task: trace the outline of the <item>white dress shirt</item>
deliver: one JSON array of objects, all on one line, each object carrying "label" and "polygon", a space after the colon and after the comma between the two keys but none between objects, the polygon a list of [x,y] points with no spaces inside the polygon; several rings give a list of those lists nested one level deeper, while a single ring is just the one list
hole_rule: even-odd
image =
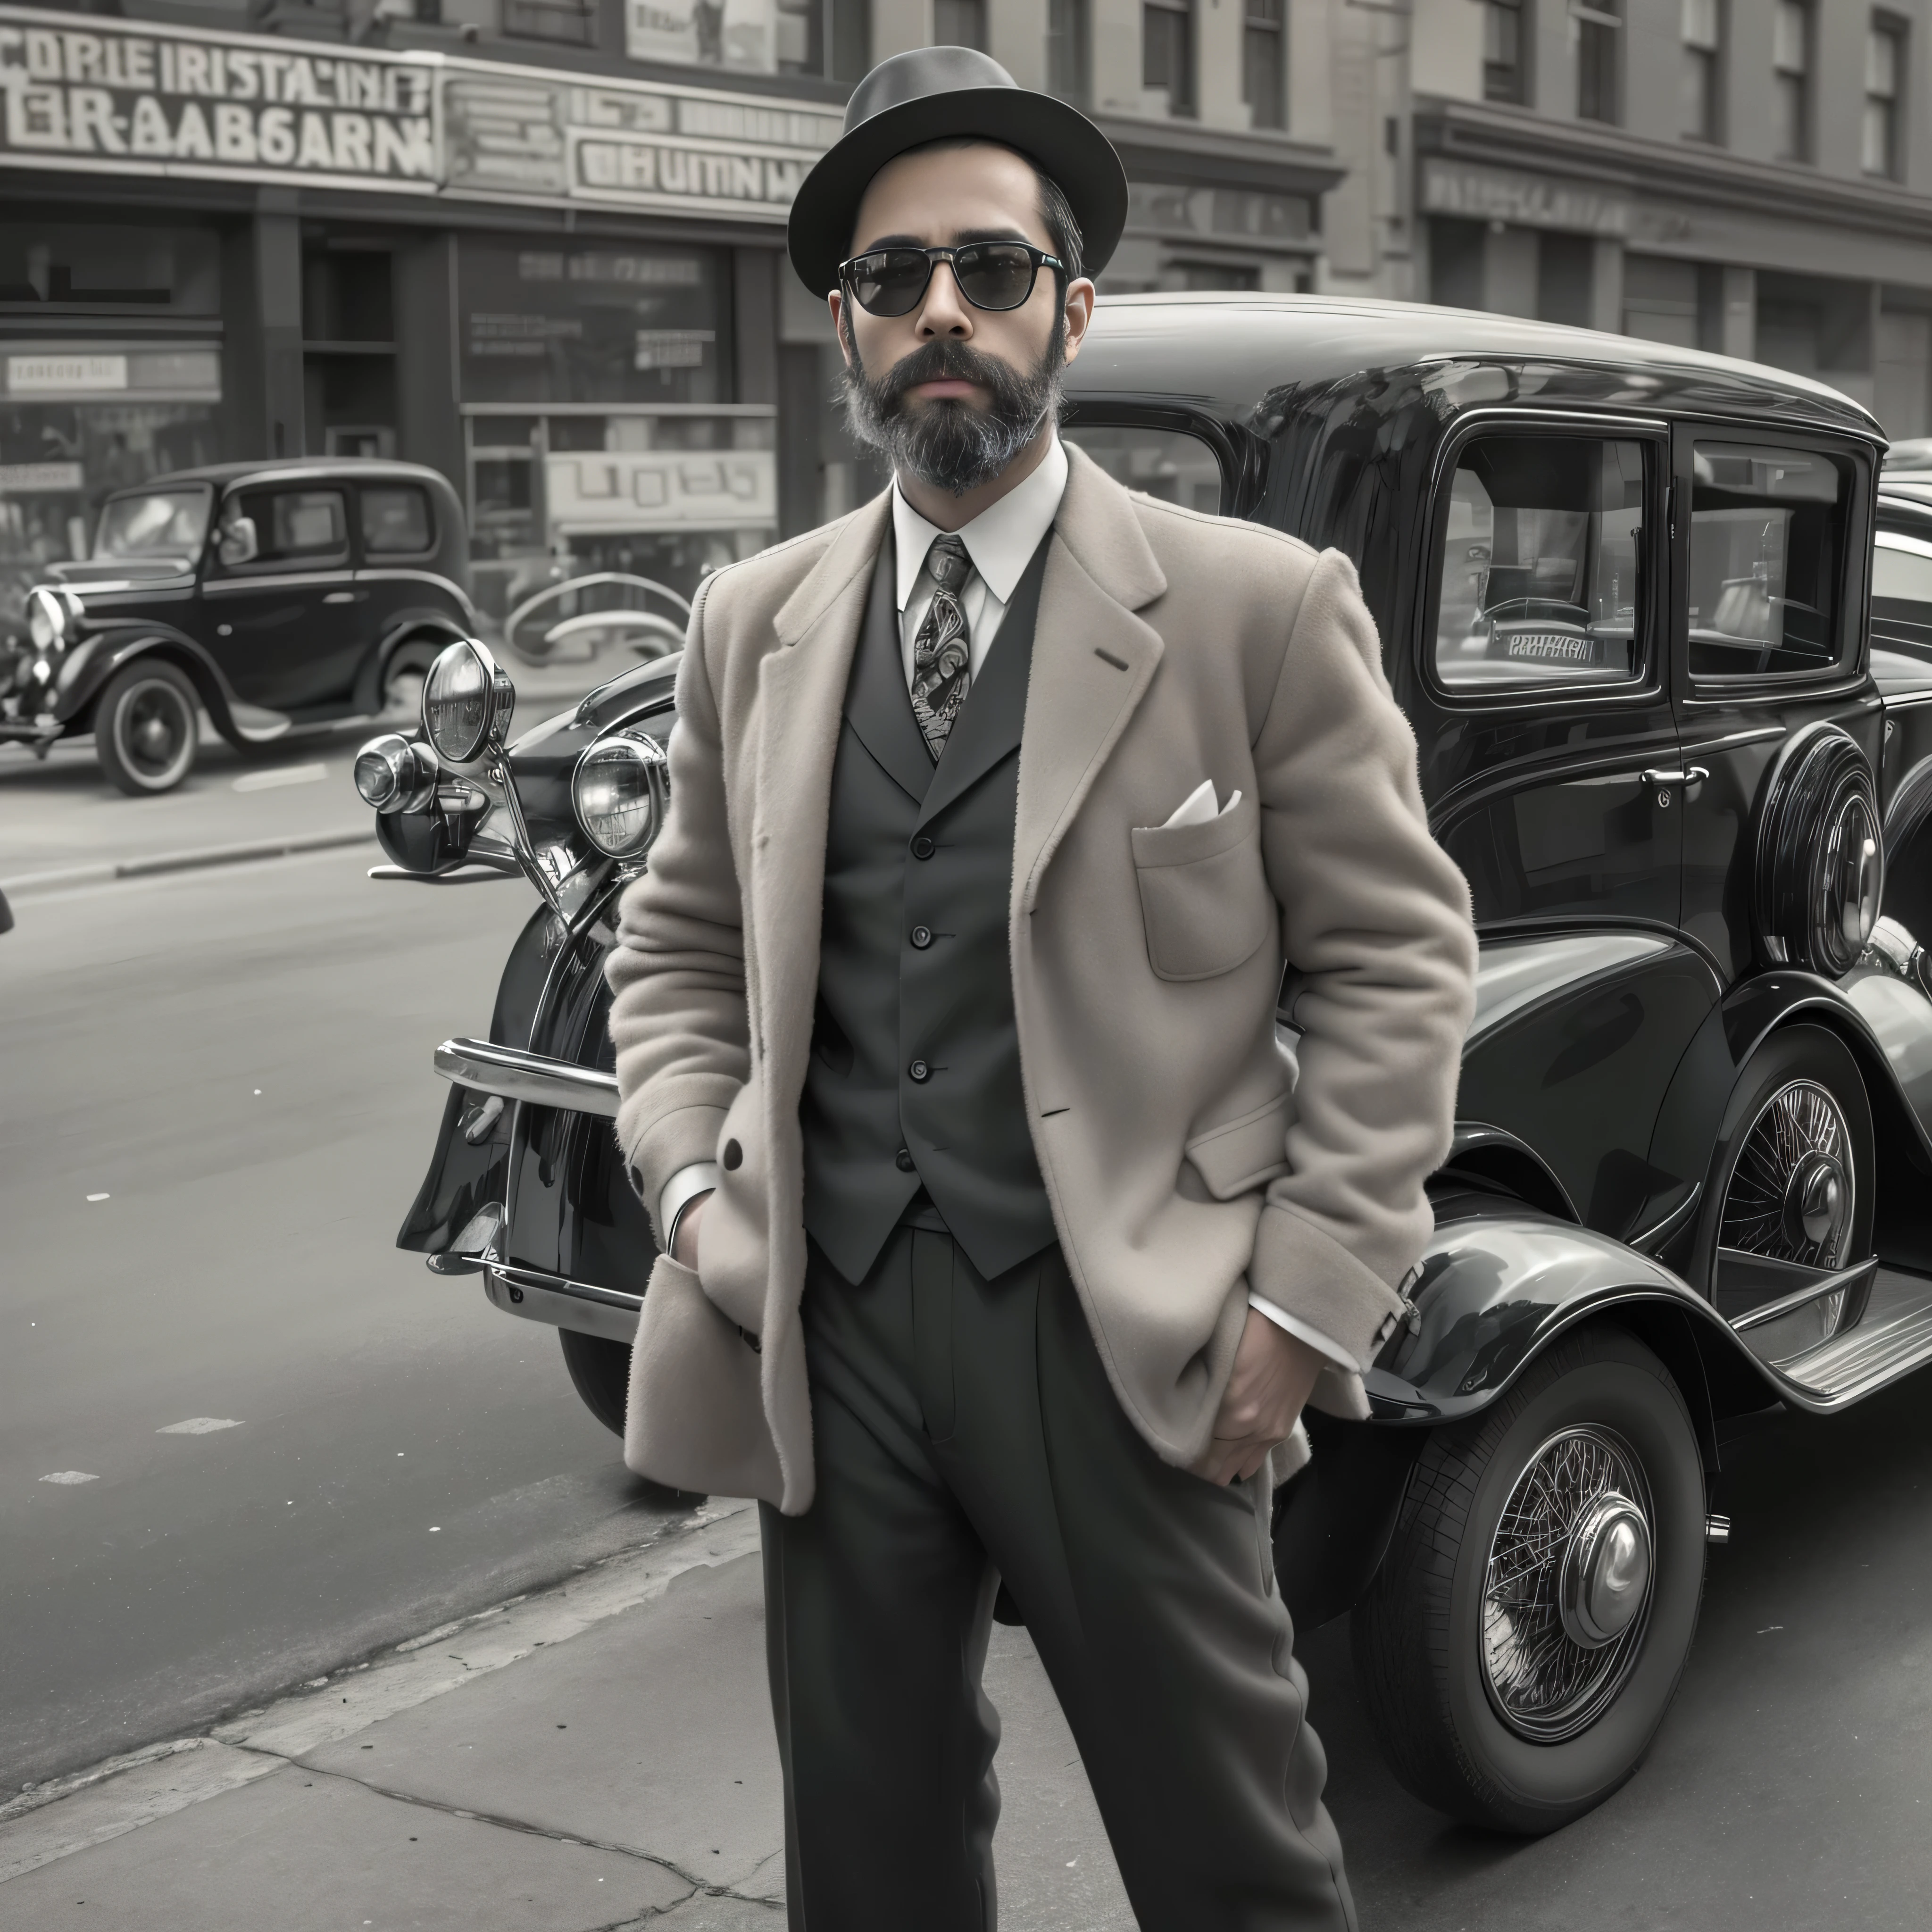
[{"label": "white dress shirt", "polygon": [[[1056,434],[1037,468],[1021,483],[958,531],[973,566],[959,597],[968,628],[969,678],[976,680],[1024,571],[1053,524],[1064,492],[1070,464]],[[895,482],[891,497],[896,554],[896,600],[900,615],[902,663],[909,692],[913,681],[915,640],[938,586],[926,565],[930,544],[942,532],[908,502]],[[701,1162],[681,1169],[667,1183],[661,1196],[658,1223],[668,1250],[674,1244],[677,1221],[689,1202],[718,1185],[722,1172],[714,1162]],[[1344,1348],[1300,1318],[1250,1293],[1250,1306],[1350,1374],[1360,1373],[1360,1366]]]}]

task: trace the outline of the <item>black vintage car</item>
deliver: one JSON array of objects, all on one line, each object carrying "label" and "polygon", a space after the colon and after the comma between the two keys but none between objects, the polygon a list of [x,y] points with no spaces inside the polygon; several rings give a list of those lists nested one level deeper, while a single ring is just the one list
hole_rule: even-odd
[{"label": "black vintage car", "polygon": [[185,778],[196,759],[200,710],[238,749],[266,744],[296,727],[380,713],[399,687],[414,688],[440,649],[476,630],[463,512],[447,479],[427,467],[366,458],[230,464],[174,472],[104,500],[88,560],[56,566],[28,593],[26,636],[0,642],[0,736],[43,754],[59,739],[92,733],[103,772],[123,792],[138,796],[168,790]]},{"label": "black vintage car", "polygon": [[[1898,910],[1923,916],[1932,771],[1932,662],[1870,643],[1880,435],[1865,411],[1823,386],[1719,358],[1506,318],[1372,303],[1226,296],[1107,301],[1071,377],[1069,434],[1128,483],[1342,548],[1357,561],[1396,694],[1414,724],[1434,830],[1472,884],[1483,950],[1452,1155],[1430,1184],[1437,1223],[1407,1316],[1367,1373],[1370,1421],[1313,1418],[1315,1460],[1277,1499],[1276,1547],[1285,1592],[1304,1628],[1349,1611],[1364,1697],[1397,1773],[1417,1794],[1462,1817],[1524,1833],[1550,1830],[1598,1803],[1632,1773],[1663,1719],[1690,1652],[1728,1437],[1778,1406],[1825,1418],[1932,1360],[1932,972]],[[476,1273],[496,1306],[559,1328],[567,1365],[590,1408],[620,1429],[630,1337],[653,1255],[650,1226],[620,1171],[602,974],[619,888],[644,865],[664,809],[674,666],[645,665],[502,748],[509,682],[481,646],[458,644],[430,673],[422,740],[377,740],[357,768],[398,878],[524,877],[542,901],[510,956],[488,1040],[451,1040],[435,1055],[452,1088],[430,1170],[400,1236],[440,1274]]]}]

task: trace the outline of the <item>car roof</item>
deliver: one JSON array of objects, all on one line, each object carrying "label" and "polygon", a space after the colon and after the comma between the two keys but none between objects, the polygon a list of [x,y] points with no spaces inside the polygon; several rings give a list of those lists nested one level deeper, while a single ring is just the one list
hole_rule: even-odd
[{"label": "car roof", "polygon": [[262,482],[297,482],[336,480],[426,482],[448,487],[441,473],[429,467],[386,458],[344,457],[266,459],[206,465],[166,472],[143,483],[110,493],[115,496],[142,494],[188,483],[224,484],[244,479]]},{"label": "car roof", "polygon": [[[1100,298],[1093,327],[1066,380],[1070,395],[1187,394],[1239,421],[1264,401],[1390,369],[1442,364],[1538,364],[1600,374],[1604,398],[1628,409],[1680,405],[1787,413],[1796,404],[1810,419],[1882,441],[1877,420],[1861,404],[1822,382],[1734,358],[1607,332],[1480,311],[1366,298],[1219,292],[1114,295]],[[1533,392],[1468,400],[1532,401]],[[1576,399],[1567,385],[1562,400]]]}]

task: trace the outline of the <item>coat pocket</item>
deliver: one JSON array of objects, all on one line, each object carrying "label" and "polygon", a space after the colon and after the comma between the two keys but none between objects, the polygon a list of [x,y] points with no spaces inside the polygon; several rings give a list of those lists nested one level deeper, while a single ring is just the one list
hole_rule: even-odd
[{"label": "coat pocket", "polygon": [[1214,1198],[1227,1201],[1250,1192],[1288,1172],[1285,1147],[1286,1130],[1293,1117],[1293,1094],[1291,1089],[1252,1112],[1209,1129],[1186,1142],[1184,1150]]},{"label": "coat pocket", "polygon": [[1259,808],[1252,796],[1246,796],[1231,811],[1201,824],[1133,829],[1131,837],[1150,963],[1157,977],[1181,982],[1208,979],[1232,970],[1251,957],[1266,938],[1276,913],[1263,870],[1259,842]]},{"label": "coat pocket", "polygon": [[706,1295],[694,1272],[661,1253],[649,1280],[634,1349],[627,1406],[624,1460],[632,1472],[668,1486],[704,1494],[758,1498],[777,1504],[783,1495],[782,1476],[763,1407],[760,1358],[734,1324]]}]

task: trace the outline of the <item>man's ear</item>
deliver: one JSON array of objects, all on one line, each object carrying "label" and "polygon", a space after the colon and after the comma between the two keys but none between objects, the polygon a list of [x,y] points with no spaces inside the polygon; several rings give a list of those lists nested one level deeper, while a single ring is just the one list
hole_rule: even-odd
[{"label": "man's ear", "polygon": [[842,325],[843,295],[842,290],[836,288],[829,292],[827,300],[832,323],[845,363],[848,369],[852,366],[852,353],[845,330]]},{"label": "man's ear", "polygon": [[1092,320],[1096,293],[1095,285],[1090,279],[1082,278],[1069,283],[1064,304],[1065,325],[1064,361],[1070,362],[1077,356]]}]

